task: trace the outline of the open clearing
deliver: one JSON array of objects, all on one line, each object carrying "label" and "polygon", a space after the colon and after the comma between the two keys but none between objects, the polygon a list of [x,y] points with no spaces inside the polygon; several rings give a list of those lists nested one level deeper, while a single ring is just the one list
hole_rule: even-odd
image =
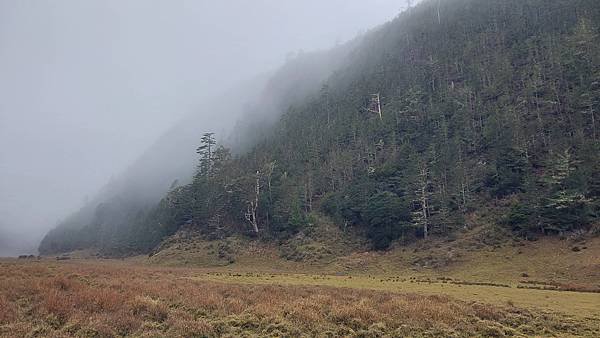
[{"label": "open clearing", "polygon": [[579,317],[600,319],[600,293],[594,293],[531,289],[522,284],[516,285],[501,284],[477,285],[481,282],[473,282],[448,279],[444,277],[437,279],[410,277],[344,276],[293,274],[267,274],[247,273],[243,274],[232,272],[212,272],[192,278],[199,280],[205,280],[232,283],[291,285],[324,286],[365,289],[423,294],[428,295],[447,295],[457,299],[501,305],[511,304],[532,309],[545,309]]},{"label": "open clearing", "polygon": [[86,337],[139,336],[153,337],[176,336],[361,336],[366,337],[389,336],[495,336],[582,336],[595,337],[600,335],[600,293],[537,290],[502,286],[469,285],[462,281],[446,279],[427,279],[405,276],[375,276],[237,272],[226,268],[209,269],[156,267],[142,264],[138,261],[98,260],[75,260],[60,262],[44,259],[38,261],[0,260],[0,336],[65,337],[71,336]]},{"label": "open clearing", "polygon": [[50,259],[0,260],[0,337],[117,337],[121,336],[152,337],[279,336],[434,337],[516,337],[531,336],[554,337],[600,337],[600,237],[576,241],[548,238],[532,243],[517,240],[481,245],[481,239],[490,239],[489,233],[474,230],[453,241],[433,241],[402,246],[383,252],[361,251],[364,247],[333,230],[321,229],[324,234],[319,240],[305,239],[276,246],[241,238],[208,241],[193,235],[174,236],[150,257],[143,256],[124,259],[89,259],[97,254],[86,252],[72,253],[69,261]]},{"label": "open clearing", "polygon": [[[486,233],[475,232],[454,242],[437,241],[409,245],[384,252],[356,252],[356,246],[350,254],[325,256],[309,262],[298,262],[281,259],[279,250],[271,246],[261,246],[255,242],[236,243],[236,239],[223,242],[206,242],[194,237],[187,241],[178,239],[149,260],[155,264],[183,267],[195,266],[200,268],[192,279],[230,283],[297,285],[342,287],[401,292],[411,292],[430,295],[448,295],[462,300],[484,302],[501,305],[512,304],[522,307],[548,310],[585,318],[600,316],[600,238],[589,238],[584,241],[576,242],[554,238],[545,238],[534,243],[521,241],[505,242],[497,246],[481,246],[478,242],[480,237],[490,237]],[[322,231],[335,240],[325,243],[330,252],[343,253],[344,247],[353,247],[345,238],[336,233]],[[235,259],[233,263],[226,263],[213,248],[225,246]],[[312,247],[318,247],[321,242],[311,242]],[[146,262],[145,257],[140,263]]]}]

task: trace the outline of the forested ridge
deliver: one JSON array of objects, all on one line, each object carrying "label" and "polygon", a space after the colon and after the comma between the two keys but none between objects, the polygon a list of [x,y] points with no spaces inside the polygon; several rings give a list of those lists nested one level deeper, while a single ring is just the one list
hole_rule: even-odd
[{"label": "forested ridge", "polygon": [[[149,252],[165,238],[184,226],[198,228],[209,240],[237,234],[275,242],[312,228],[317,220],[316,214],[327,214],[341,229],[354,229],[368,238],[374,249],[385,249],[394,241],[421,241],[433,236],[448,236],[465,227],[467,216],[484,208],[487,221],[511,235],[526,238],[588,230],[598,226],[600,204],[600,4],[595,0],[447,0],[424,2],[347,46],[334,74],[305,92],[307,98],[290,100],[276,106],[282,110],[276,122],[252,121],[239,124],[237,135],[255,135],[248,150],[230,149],[216,143],[214,134],[208,133],[198,140],[198,168],[191,184],[174,187],[156,207],[138,213],[128,225],[104,234],[94,222],[73,227],[60,227],[48,234],[40,246],[40,253],[53,253],[92,247],[113,255]],[[106,217],[98,207],[96,218]]]}]

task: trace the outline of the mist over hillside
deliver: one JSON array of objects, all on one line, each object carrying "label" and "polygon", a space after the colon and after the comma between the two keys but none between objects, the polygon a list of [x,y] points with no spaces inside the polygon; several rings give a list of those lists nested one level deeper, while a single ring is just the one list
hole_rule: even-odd
[{"label": "mist over hillside", "polygon": [[91,247],[111,256],[152,252],[161,241],[185,227],[191,227],[210,240],[240,235],[269,242],[309,236],[322,216],[329,216],[341,229],[351,229],[370,241],[372,250],[385,250],[398,241],[405,244],[436,237],[451,238],[469,227],[468,220],[484,210],[490,210],[480,222],[490,225],[495,236],[532,238],[594,229],[598,218],[598,142],[595,110],[598,103],[598,29],[599,5],[588,0],[548,2],[451,0],[443,2],[425,1],[385,24],[344,45],[326,51],[298,56],[273,75],[256,101],[236,125],[233,147],[207,132],[201,139],[194,178],[189,184],[174,185],[158,205],[124,219],[107,204],[97,206],[93,221],[77,232],[60,227],[45,238],[39,250],[45,254]]},{"label": "mist over hillside", "polygon": [[0,115],[0,337],[564,337],[600,338],[600,0],[284,0],[163,1],[159,0],[63,0],[55,2],[27,1],[0,2],[0,75]]},{"label": "mist over hillside", "polygon": [[[332,50],[299,54],[289,58],[284,66],[276,72],[252,79],[207,102],[197,110],[202,113],[189,115],[164,135],[121,176],[115,178],[93,199],[80,210],[61,223],[44,238],[41,245],[42,253],[51,250],[55,242],[64,249],[73,250],[97,246],[110,252],[115,241],[136,222],[155,206],[170,189],[190,183],[193,175],[197,170],[197,158],[196,149],[200,144],[201,134],[215,131],[220,143],[230,146],[235,153],[242,154],[263,139],[288,106],[300,103],[317,94],[322,82],[344,63],[349,53],[361,39],[360,37]],[[72,238],[72,231],[79,231],[93,235],[83,242],[76,241],[71,244],[62,243],[64,239]],[[207,116],[220,116],[220,119],[211,119]]]},{"label": "mist over hillside", "polygon": [[[82,209],[69,216],[66,220],[59,224],[54,232],[59,232],[63,229],[81,229],[91,225],[98,227],[111,227],[106,232],[119,227],[125,227],[137,215],[154,206],[173,185],[189,183],[195,170],[195,150],[198,145],[198,141],[203,132],[218,130],[225,136],[249,104],[257,97],[264,80],[258,77],[245,84],[241,84],[218,97],[206,101],[201,107],[196,107],[199,113],[188,115],[163,135],[138,159],[121,175],[113,178],[94,198],[84,204]],[[207,119],[208,114],[220,116],[220,119]]]},{"label": "mist over hillside", "polygon": [[[205,118],[193,121],[202,132],[204,123],[212,128],[215,120],[231,121],[222,109],[216,109],[221,115],[211,115],[208,103],[259,74],[271,73],[285,62],[286,56],[327,48],[337,41],[343,42],[396,15],[402,7],[392,0],[379,0],[376,4],[378,11],[369,15],[363,15],[374,3],[334,1],[269,1],[251,2],[237,0],[192,2],[181,0],[171,2],[134,0],[126,3],[114,0],[85,2],[66,0],[57,3],[21,1],[0,3],[0,72],[5,75],[0,78],[0,212],[6,228],[12,229],[28,242],[36,242],[59,221],[88,202],[98,199],[97,194],[110,179],[117,180],[162,135],[186,116],[204,114]],[[236,97],[230,96],[224,100],[236,104]],[[263,89],[256,82],[249,91]],[[334,11],[337,17],[333,25],[330,15]],[[213,130],[225,138],[225,130]],[[221,100],[212,106],[224,105]]]},{"label": "mist over hillside", "polygon": [[14,255],[15,254],[27,253],[34,248],[35,248],[34,243],[14,243],[14,239],[16,236],[16,234],[12,233],[5,229],[6,226],[0,228],[0,256]]}]

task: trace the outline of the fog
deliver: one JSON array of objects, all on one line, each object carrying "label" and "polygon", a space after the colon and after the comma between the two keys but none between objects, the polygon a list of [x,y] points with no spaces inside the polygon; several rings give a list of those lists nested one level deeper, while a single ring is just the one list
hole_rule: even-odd
[{"label": "fog", "polygon": [[231,123],[227,115],[212,113],[205,103],[243,86],[278,68],[293,53],[330,48],[396,16],[406,2],[397,0],[350,1],[346,0],[269,0],[187,1],[105,0],[99,1],[59,0],[0,0],[0,255],[35,253],[41,237],[61,220],[80,208],[112,179],[119,176],[173,127],[191,115],[211,126]]}]

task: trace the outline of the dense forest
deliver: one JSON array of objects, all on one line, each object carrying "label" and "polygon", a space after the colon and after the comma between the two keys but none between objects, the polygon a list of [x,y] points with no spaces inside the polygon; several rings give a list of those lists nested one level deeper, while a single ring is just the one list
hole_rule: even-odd
[{"label": "dense forest", "polygon": [[[209,132],[198,138],[196,174],[190,184],[174,185],[157,206],[138,212],[127,225],[106,232],[103,205],[96,206],[94,222],[58,228],[48,234],[39,248],[45,254],[93,247],[110,254],[146,253],[183,226],[198,228],[209,239],[238,234],[275,242],[315,226],[316,214],[325,214],[343,229],[352,228],[367,237],[375,250],[386,249],[394,240],[417,241],[433,236],[447,236],[464,227],[467,216],[484,208],[490,223],[512,235],[528,238],[590,229],[600,218],[600,4],[595,0],[438,0],[426,1],[400,14],[396,19],[310,62],[312,71],[321,69],[319,63],[336,61],[334,73],[301,82],[302,90],[295,91],[294,82],[282,76],[272,79],[268,94],[295,95],[267,108],[279,110],[272,121],[250,113],[238,126],[234,134],[252,136],[230,149],[216,142],[217,136]],[[258,105],[252,111],[268,110]]]}]

